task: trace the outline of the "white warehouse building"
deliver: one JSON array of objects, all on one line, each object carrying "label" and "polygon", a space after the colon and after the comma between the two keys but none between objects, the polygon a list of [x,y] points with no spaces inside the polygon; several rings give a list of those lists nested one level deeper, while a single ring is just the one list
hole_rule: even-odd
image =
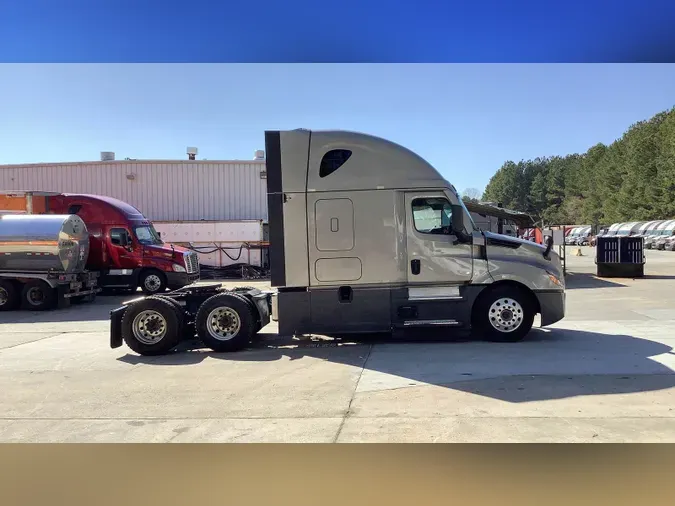
[{"label": "white warehouse building", "polygon": [[[263,223],[267,223],[267,183],[263,151],[256,151],[254,160],[195,160],[196,151],[188,148],[189,160],[114,160],[114,153],[101,153],[101,161],[5,165],[0,165],[0,192],[27,191],[106,195],[126,202],[138,209],[148,218],[167,241],[187,244],[210,251],[216,246],[235,254],[242,244],[252,244],[265,241],[266,235]],[[235,261],[221,251],[199,255],[205,265],[222,266],[239,262],[261,265],[262,257],[260,249],[254,248]]]},{"label": "white warehouse building", "polygon": [[152,221],[191,221],[204,220],[221,221],[244,220],[267,220],[266,173],[262,152],[257,152],[260,158],[248,161],[182,160],[121,160],[88,162],[0,165],[0,191],[41,191],[105,195],[127,202],[138,209]]}]

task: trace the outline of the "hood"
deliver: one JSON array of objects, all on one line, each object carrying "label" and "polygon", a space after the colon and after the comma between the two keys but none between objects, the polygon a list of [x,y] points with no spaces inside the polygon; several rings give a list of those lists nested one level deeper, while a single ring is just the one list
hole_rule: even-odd
[{"label": "hood", "polygon": [[173,245],[173,249],[171,243],[165,243],[162,245],[148,245],[144,246],[146,253],[151,256],[155,256],[167,258],[172,258],[175,250],[175,256],[178,257],[182,256],[186,253],[192,251],[187,248],[177,245]]},{"label": "hood", "polygon": [[546,247],[535,242],[502,234],[491,232],[483,232],[489,246],[497,246],[512,247],[525,246],[529,248],[533,248],[542,253],[545,251]]}]

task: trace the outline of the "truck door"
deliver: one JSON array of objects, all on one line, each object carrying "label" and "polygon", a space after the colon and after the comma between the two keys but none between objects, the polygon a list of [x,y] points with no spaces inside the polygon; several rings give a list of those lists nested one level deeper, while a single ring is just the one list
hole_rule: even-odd
[{"label": "truck door", "polygon": [[133,269],[139,265],[136,257],[133,252],[133,248],[139,246],[134,244],[131,234],[126,228],[118,227],[112,227],[109,232],[109,255],[111,262],[111,269]]},{"label": "truck door", "polygon": [[407,192],[405,197],[406,205],[407,264],[408,273],[407,279],[410,284],[461,284],[471,280],[473,272],[472,245],[459,242],[452,229],[452,210],[450,201],[442,191],[430,192]]}]

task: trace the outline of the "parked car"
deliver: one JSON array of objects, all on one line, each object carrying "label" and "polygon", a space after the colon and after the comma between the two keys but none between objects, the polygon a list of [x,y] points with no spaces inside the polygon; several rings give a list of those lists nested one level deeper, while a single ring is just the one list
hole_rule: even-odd
[{"label": "parked car", "polygon": [[665,248],[663,249],[670,251],[675,251],[675,236],[672,236],[666,240]]},{"label": "parked car", "polygon": [[654,221],[645,222],[639,229],[635,236],[645,238],[649,235],[652,230],[657,229],[655,228],[666,220],[656,220]]},{"label": "parked car", "polygon": [[585,246],[589,244],[592,230],[592,226],[588,226],[583,228],[576,238],[575,244],[581,246]]},{"label": "parked car", "polygon": [[649,231],[648,232],[644,239],[644,247],[647,249],[656,249],[656,242],[661,236],[661,234],[666,226],[667,226],[670,220],[665,220],[660,223]]},{"label": "parked car", "polygon": [[615,235],[618,229],[623,223],[616,223],[607,228],[602,228],[599,233],[595,236],[590,238],[589,244],[594,247],[597,242],[597,237],[611,236]]},{"label": "parked car", "polygon": [[627,222],[629,223],[624,223],[617,229],[616,234],[618,236],[633,236],[637,234],[641,228],[646,222]]},{"label": "parked car", "polygon": [[578,235],[582,230],[585,227],[575,227],[566,235],[565,240],[565,244],[568,245],[574,245],[578,236]]},{"label": "parked car", "polygon": [[663,227],[660,231],[658,238],[653,243],[652,247],[659,250],[664,250],[666,246],[667,241],[675,235],[675,220],[670,220],[665,222]]}]

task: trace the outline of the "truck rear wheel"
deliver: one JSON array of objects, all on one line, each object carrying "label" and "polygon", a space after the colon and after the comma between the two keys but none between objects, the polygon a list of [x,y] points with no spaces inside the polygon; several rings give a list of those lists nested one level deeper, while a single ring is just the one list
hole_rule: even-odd
[{"label": "truck rear wheel", "polygon": [[489,341],[498,342],[519,342],[528,334],[532,327],[535,313],[534,305],[529,294],[524,290],[509,286],[499,286],[488,290],[479,296],[473,309],[472,320],[472,327],[477,336]]},{"label": "truck rear wheel", "polygon": [[22,290],[21,297],[22,306],[28,310],[38,311],[50,309],[56,304],[56,292],[52,287],[42,280],[32,280],[25,283]]},{"label": "truck rear wheel", "polygon": [[199,308],[195,322],[198,336],[206,346],[216,352],[231,352],[243,349],[250,343],[256,330],[257,322],[252,306],[244,297],[231,293],[222,293],[213,296],[206,300]]},{"label": "truck rear wheel", "polygon": [[[182,337],[189,339],[194,339],[196,331],[195,330],[194,322],[188,321],[185,320],[184,316],[183,316]],[[178,312],[182,315],[186,315],[183,307],[177,300],[166,295],[154,295],[153,298],[160,298],[167,301],[174,306]]]},{"label": "truck rear wheel", "polygon": [[149,297],[145,299],[132,304],[128,307],[122,319],[122,337],[129,348],[143,356],[151,356],[165,354],[172,350],[178,343],[181,337],[184,318],[182,308],[176,306],[169,301],[161,297]]},{"label": "truck rear wheel", "polygon": [[10,280],[0,279],[0,311],[6,311],[14,309],[18,306],[19,299],[16,287],[14,283]]},{"label": "truck rear wheel", "polygon": [[142,291],[147,295],[159,294],[165,292],[167,284],[165,275],[160,271],[153,269],[142,272],[139,280]]}]

